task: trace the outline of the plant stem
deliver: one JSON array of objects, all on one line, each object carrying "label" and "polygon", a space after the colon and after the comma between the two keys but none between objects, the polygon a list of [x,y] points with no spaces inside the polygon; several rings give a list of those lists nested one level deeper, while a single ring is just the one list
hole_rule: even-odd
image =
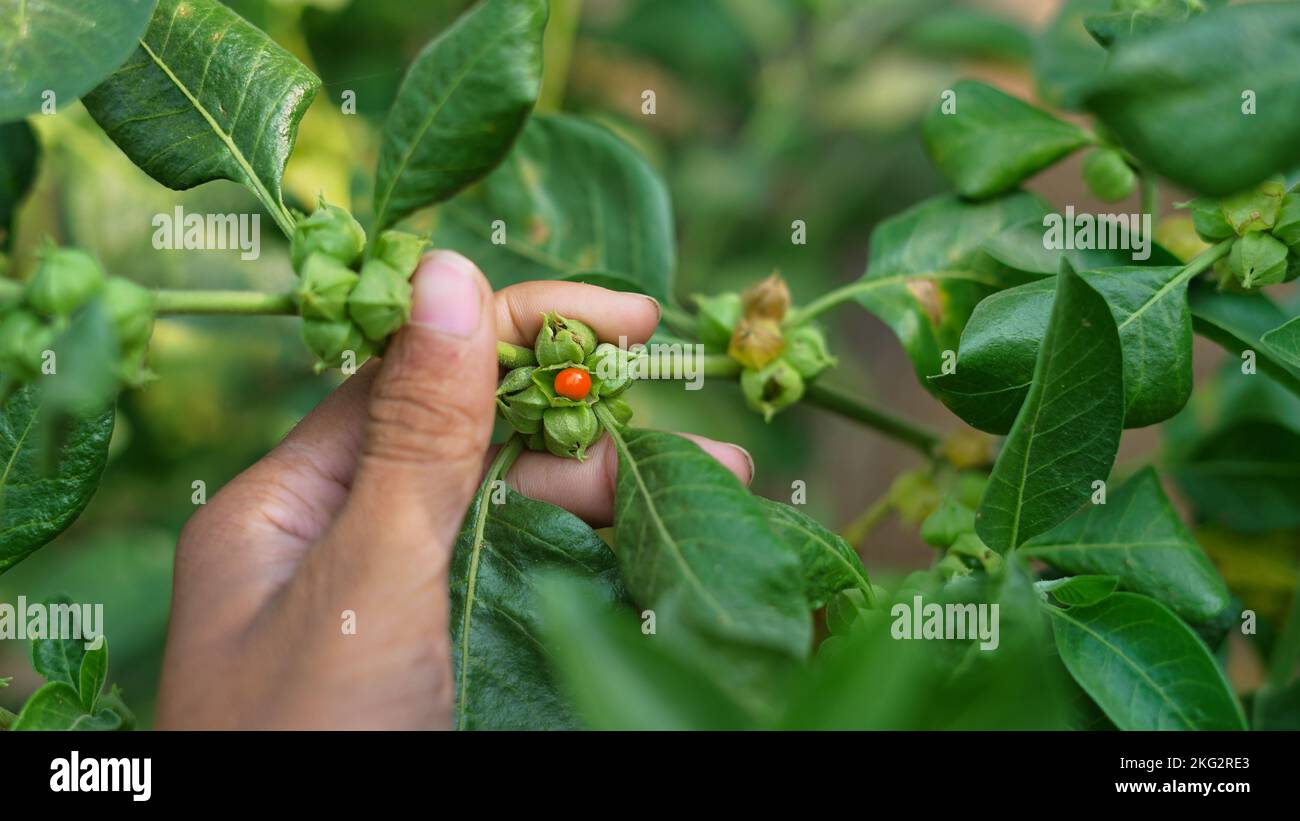
[{"label": "plant stem", "polygon": [[859,279],[826,293],[809,303],[793,310],[788,314],[782,323],[783,327],[794,327],[804,324],[840,304],[853,298],[860,290],[876,285],[868,280]]},{"label": "plant stem", "polygon": [[1229,254],[1236,237],[1230,237],[1203,251],[1187,263],[1179,274],[1165,286],[1161,290],[1179,286],[1208,269],[1216,262]]},{"label": "plant stem", "polygon": [[520,434],[514,433],[504,444],[493,461],[485,478],[484,485],[487,492],[491,493],[491,485],[494,481],[505,477],[524,448],[524,439]]},{"label": "plant stem", "polygon": [[538,365],[532,349],[497,340],[496,345],[498,364],[508,369]]},{"label": "plant stem", "polygon": [[840,532],[841,537],[850,545],[856,547],[864,542],[877,525],[885,518],[892,508],[892,499],[888,492],[876,500],[855,519],[843,528]]},{"label": "plant stem", "polygon": [[1143,213],[1151,215],[1153,223],[1157,215],[1159,190],[1157,178],[1148,172],[1144,172],[1140,175],[1141,197],[1141,205]]},{"label": "plant stem", "polygon": [[742,369],[739,363],[726,354],[707,354],[697,359],[702,375],[706,377],[729,377],[738,378]]},{"label": "plant stem", "polygon": [[582,0],[552,0],[543,45],[543,52],[546,58],[538,101],[537,110],[543,112],[555,112],[561,109],[566,89],[571,59],[581,13]]},{"label": "plant stem", "polygon": [[160,290],[155,293],[155,304],[158,315],[190,314],[283,315],[298,315],[298,308],[292,293],[271,293],[254,291],[192,290]]},{"label": "plant stem", "polygon": [[693,316],[686,311],[671,305],[661,305],[661,322],[677,335],[690,340],[695,339],[695,321]]},{"label": "plant stem", "polygon": [[938,435],[879,409],[872,407],[841,391],[817,383],[807,386],[804,396],[805,400],[822,408],[833,411],[863,424],[916,449],[929,457],[942,440]]}]

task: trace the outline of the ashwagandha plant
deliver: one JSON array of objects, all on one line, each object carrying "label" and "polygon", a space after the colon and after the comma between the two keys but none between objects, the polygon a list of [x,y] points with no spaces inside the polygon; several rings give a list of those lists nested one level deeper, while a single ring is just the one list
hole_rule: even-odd
[{"label": "ashwagandha plant", "polygon": [[[691,311],[673,299],[674,231],[667,189],[633,147],[607,129],[576,116],[531,114],[541,88],[545,0],[482,0],[422,51],[407,71],[383,131],[368,230],[345,209],[321,200],[310,215],[286,207],[280,190],[284,166],[320,81],[290,54],[216,0],[119,0],[114,6],[0,2],[0,52],[14,69],[0,72],[0,238],[31,181],[39,147],[23,117],[41,108],[44,92],[81,100],[108,136],[150,177],[176,190],[223,178],[246,186],[287,239],[298,286],[286,293],[149,290],[106,272],[84,251],[50,245],[0,279],[0,365],[6,398],[0,418],[0,572],[64,531],[93,495],[106,462],[117,391],[148,382],[147,351],[154,317],[189,313],[296,314],[319,368],[354,368],[409,319],[411,270],[429,245],[462,250],[501,284],[531,279],[573,279],[652,295],[664,304],[658,342],[700,344],[705,377],[738,380],[746,405],[766,418],[806,401],[915,448],[926,459],[840,536],[792,506],[757,497],[686,438],[634,427],[626,395],[656,356],[598,339],[582,318],[547,314],[532,349],[501,343],[498,411],[509,433],[467,513],[450,568],[457,727],[733,728],[1084,727],[1223,729],[1299,726],[1300,607],[1267,622],[1269,673],[1247,716],[1224,671],[1228,634],[1255,636],[1255,615],[1235,596],[1171,501],[1154,466],[1114,468],[1122,431],[1169,421],[1166,469],[1182,488],[1198,521],[1243,532],[1300,528],[1300,326],[1263,290],[1300,273],[1300,194],[1286,187],[1300,154],[1300,6],[1180,0],[1067,3],[1036,61],[1042,98],[1083,115],[1065,119],[980,82],[960,82],[940,95],[922,127],[926,151],[957,192],[911,206],[873,230],[866,274],[801,306],[775,274],[742,292],[695,296]],[[942,438],[825,383],[838,362],[816,322],[843,304],[864,308],[895,332],[924,388],[975,430]],[[509,467],[525,447],[579,460],[604,435],[617,451],[616,521],[608,540],[568,512],[508,488]],[[37,667],[52,680],[15,726],[109,727],[130,724],[115,692],[102,696],[103,662],[86,652],[77,670]],[[1079,150],[1088,187],[1104,201],[1141,193],[1143,221],[1077,219],[1018,187],[1030,176]],[[852,545],[893,511],[937,550],[932,566],[887,589],[872,582]],[[1192,334],[1198,332],[1243,358],[1240,366],[1193,396]],[[393,227],[418,210],[437,205],[437,225],[427,238]],[[1162,180],[1195,195],[1155,226]],[[66,16],[94,24],[70,33]]]}]

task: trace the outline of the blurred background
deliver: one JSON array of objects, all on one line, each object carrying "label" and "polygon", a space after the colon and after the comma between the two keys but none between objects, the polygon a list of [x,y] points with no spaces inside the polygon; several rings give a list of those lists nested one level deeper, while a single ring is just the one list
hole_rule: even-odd
[{"label": "blurred background", "polygon": [[[672,194],[678,237],[677,299],[744,286],[779,269],[799,303],[863,274],[871,230],[878,222],[945,188],[922,152],[917,125],[924,110],[958,77],[977,77],[1046,106],[1069,106],[1072,79],[1099,66],[1103,55],[1077,22],[1085,11],[1109,9],[1108,0],[1062,6],[1048,0],[552,0],[542,107],[595,117],[637,145],[664,177]],[[202,480],[210,494],[263,454],[337,383],[337,375],[314,376],[293,319],[209,319],[159,321],[149,359],[160,380],[122,398],[110,462],[99,493],[75,527],[0,578],[0,602],[67,592],[75,601],[104,602],[114,680],[148,727],[167,620],[172,551],[180,528],[192,512],[193,483]],[[35,192],[20,214],[15,258],[20,264],[45,235],[92,250],[112,273],[164,288],[284,288],[292,279],[286,247],[265,216],[261,259],[242,263],[237,252],[153,251],[151,217],[179,205],[191,212],[248,212],[256,201],[235,184],[214,183],[179,194],[160,187],[132,165],[77,105],[54,117],[34,117],[45,150]],[[324,86],[305,119],[284,182],[292,205],[308,209],[319,191],[366,219],[380,128],[409,59],[469,3],[458,0],[226,0],[315,70]],[[639,424],[730,439],[749,449],[757,462],[756,492],[789,502],[793,482],[806,482],[807,511],[834,529],[845,528],[887,494],[897,475],[921,465],[914,451],[817,408],[797,407],[766,423],[745,409],[735,385],[710,381],[700,394],[654,382],[631,395]],[[965,427],[919,386],[895,338],[883,324],[857,307],[843,306],[825,320],[841,367],[822,378],[855,391],[902,416],[943,432]],[[1295,531],[1259,535],[1245,557],[1229,542],[1224,558],[1204,539],[1233,585],[1275,610],[1284,606],[1295,579]],[[887,515],[858,546],[869,569],[880,581],[932,562],[935,554],[916,537],[916,525]],[[1029,184],[1060,209],[1138,211],[1137,201],[1104,207],[1085,192],[1075,156]],[[20,642],[0,643],[0,675],[16,676],[0,703],[14,710],[38,684]],[[1221,413],[1232,379],[1166,427],[1186,438]],[[1118,472],[1164,451],[1159,429],[1127,431]],[[1223,354],[1197,339],[1198,387],[1216,381]],[[1248,683],[1257,665],[1247,652],[1232,673]],[[806,222],[807,245],[790,243],[791,221]],[[640,113],[644,89],[657,92],[656,115]],[[339,111],[344,91],[356,93],[356,116]],[[1165,212],[1181,194],[1164,191]],[[1293,414],[1294,399],[1272,397]]]}]

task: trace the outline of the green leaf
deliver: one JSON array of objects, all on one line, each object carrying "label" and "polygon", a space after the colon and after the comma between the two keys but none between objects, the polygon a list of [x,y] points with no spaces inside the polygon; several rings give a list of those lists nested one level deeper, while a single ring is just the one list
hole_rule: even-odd
[{"label": "green leaf", "polygon": [[[1216,196],[1228,196],[1300,161],[1300,87],[1285,68],[1300,62],[1300,8],[1292,4],[1263,4],[1230,7],[1142,37],[1123,40],[1114,47],[1106,70],[1086,97],[1086,104],[1145,166],[1191,190]],[[1257,104],[1253,113],[1243,113],[1245,91],[1253,91]]]},{"label": "green leaf", "polygon": [[[435,245],[460,251],[476,261],[498,287],[520,281],[565,278],[594,271],[637,283],[640,290],[663,301],[669,298],[675,259],[672,211],[665,184],[635,149],[601,126],[572,116],[533,116],[506,161],[479,185],[441,207],[433,238]],[[502,244],[492,242],[497,220],[505,233]]]},{"label": "green leaf", "polygon": [[1039,37],[1035,47],[1034,70],[1040,96],[1048,105],[1075,110],[1082,108],[1083,96],[1104,68],[1108,53],[1099,46],[1085,28],[1084,20],[1093,15],[1109,12],[1112,8],[1111,0],[1068,0],[1054,19]]},{"label": "green leaf", "polygon": [[39,152],[39,147],[30,125],[24,120],[0,125],[0,251],[6,250],[12,246],[13,230],[13,220],[19,205],[30,188],[35,177]]},{"label": "green leaf", "polygon": [[1300,316],[1263,334],[1261,340],[1265,347],[1282,363],[1292,368],[1300,368]]},{"label": "green leaf", "polygon": [[502,504],[493,503],[493,490],[487,485],[475,497],[457,541],[451,565],[452,654],[456,684],[456,723],[460,729],[553,729],[574,727],[575,721],[569,706],[556,690],[542,641],[540,579],[544,574],[564,572],[583,578],[598,588],[606,601],[626,602],[613,552],[591,528],[569,512],[498,486],[496,493],[505,493]]},{"label": "green leaf", "polygon": [[123,717],[107,706],[93,714],[86,712],[82,707],[77,689],[66,682],[58,681],[45,684],[25,704],[12,728],[16,731],[27,730],[114,730],[122,728]]},{"label": "green leaf", "polygon": [[108,652],[106,639],[101,639],[98,647],[86,651],[81,661],[78,678],[78,690],[82,708],[87,714],[94,714],[96,705],[106,680],[108,669]]},{"label": "green leaf", "polygon": [[1224,674],[1205,645],[1188,626],[1158,601],[1133,593],[1115,593],[1094,606],[1062,610],[1048,606],[1060,656],[1070,673],[1120,730],[1212,729],[1246,729],[1245,718]]},{"label": "green leaf", "polygon": [[907,27],[903,34],[903,41],[908,49],[944,59],[965,58],[980,60],[1002,60],[1010,62],[1026,62],[1032,54],[1033,44],[1027,32],[1017,22],[977,9],[935,7],[927,9]]},{"label": "green leaf", "polygon": [[1067,518],[1092,494],[1092,482],[1108,478],[1117,450],[1124,417],[1123,364],[1119,335],[1109,306],[1098,292],[1068,268],[1059,273],[1050,319],[1036,362],[1031,388],[993,469],[977,514],[976,532],[988,546],[1004,554]]},{"label": "green leaf", "polygon": [[752,725],[752,719],[704,674],[670,652],[666,640],[655,634],[645,634],[631,614],[610,608],[607,596],[591,591],[588,585],[556,578],[542,585],[546,643],[565,692],[570,695],[587,728],[601,730],[667,730],[742,729]]},{"label": "green leaf", "polygon": [[1085,131],[984,83],[963,80],[952,88],[952,98],[945,94],[937,107],[930,111],[922,125],[925,148],[934,163],[959,193],[966,197],[985,198],[1013,189],[1022,181],[1093,140]]},{"label": "green leaf", "polygon": [[1224,291],[1199,283],[1189,290],[1189,302],[1195,331],[1212,340],[1236,355],[1248,350],[1255,352],[1258,368],[1293,393],[1300,397],[1300,369],[1276,354],[1274,347],[1263,340],[1263,336],[1287,321],[1288,317],[1267,296],[1257,293],[1240,293]]},{"label": "green leaf", "polygon": [[[80,673],[86,653],[84,638],[65,637],[73,632],[72,625],[80,625],[81,605],[72,603],[65,595],[52,597],[43,604],[50,616],[50,621],[44,629],[47,634],[59,633],[63,638],[34,638],[31,642],[31,657],[34,670],[51,682],[62,682],[78,689],[80,685]],[[25,614],[20,614],[21,618],[26,618]]]},{"label": "green leaf", "polygon": [[1252,715],[1252,728],[1258,730],[1300,730],[1300,679],[1280,687],[1265,683],[1255,694]]},{"label": "green leaf", "polygon": [[1147,3],[1141,8],[1134,8],[1086,18],[1085,27],[1098,43],[1107,48],[1122,40],[1143,35],[1185,22],[1196,13],[1205,10],[1199,0],[1157,0],[1153,3]]},{"label": "green leaf", "polygon": [[299,122],[321,83],[305,66],[261,31],[215,0],[161,0],[138,48],[117,71],[85,97],[84,104],[111,139],[147,174],[170,189],[183,190],[217,179],[235,180],[251,189],[288,235],[294,224],[282,202],[281,181],[284,167],[295,141]]},{"label": "green leaf", "polygon": [[127,58],[149,21],[156,0],[117,0],[111,4],[87,3],[80,0],[0,0],[0,112],[0,122],[8,122],[40,110],[46,101],[45,92],[53,92],[55,106],[61,111],[100,81]]},{"label": "green leaf", "polygon": [[856,284],[856,300],[890,327],[904,347],[922,384],[930,388],[925,378],[941,371],[943,351],[956,351],[961,331],[974,308],[984,297],[1008,285],[1005,269],[980,249],[984,242],[1010,225],[1041,217],[1048,209],[1035,195],[1019,192],[981,203],[968,203],[950,195],[929,199],[879,224],[871,235],[868,271]]},{"label": "green leaf", "polygon": [[542,70],[542,38],[548,14],[547,0],[483,0],[432,41],[415,57],[398,91],[384,127],[375,184],[375,222],[383,230],[411,211],[445,200],[492,170],[504,158],[528,118],[539,93]]},{"label": "green leaf", "polygon": [[1283,424],[1262,420],[1252,420],[1228,427],[1206,436],[1175,470],[1175,476],[1193,501],[1210,500],[1214,502],[1197,508],[1216,522],[1242,532],[1256,532],[1300,526],[1300,432]]},{"label": "green leaf", "polygon": [[1116,576],[1094,575],[1079,575],[1035,583],[1035,588],[1041,592],[1050,594],[1058,603],[1068,606],[1089,606],[1097,603],[1114,593],[1118,586],[1119,580]]},{"label": "green leaf", "polygon": [[[6,570],[51,540],[69,526],[82,511],[96,490],[105,465],[115,414],[112,408],[90,417],[72,421],[70,429],[51,454],[43,452],[40,445],[46,438],[40,428],[49,421],[41,414],[41,396],[35,387],[29,386],[18,390],[0,410],[0,505],[0,572]],[[52,457],[53,471],[46,472],[47,457]]]},{"label": "green leaf", "polygon": [[[1186,280],[1180,281],[1181,267],[1121,267],[1081,273],[1081,277],[1106,300],[1118,329],[1123,353],[1125,400],[1125,428],[1143,427],[1173,417],[1186,403],[1192,388],[1192,323],[1186,297]],[[930,377],[931,384],[948,407],[974,427],[999,435],[1008,432],[1029,389],[1037,354],[1047,329],[1056,282],[1047,278],[994,294],[977,305],[962,334],[956,372]]]},{"label": "green leaf", "polygon": [[[1043,219],[1033,219],[1009,227],[985,241],[982,249],[1000,263],[1013,270],[1044,276],[1055,275],[1060,269],[1062,260],[1068,261],[1075,271],[1086,272],[1106,268],[1129,266],[1135,264],[1131,251],[1112,249],[1047,249],[1043,247],[1046,227]],[[1150,259],[1140,262],[1143,266],[1180,265],[1179,261],[1164,248],[1152,243]]]},{"label": "green leaf", "polygon": [[848,588],[860,589],[870,601],[873,597],[872,588],[859,556],[847,542],[812,518],[791,506],[760,497],[756,497],[766,513],[768,524],[776,535],[794,549],[800,560],[805,594],[809,609],[821,609],[835,593]]},{"label": "green leaf", "polygon": [[1099,574],[1117,577],[1126,589],[1156,598],[1193,623],[1206,622],[1228,605],[1231,596],[1223,579],[1180,519],[1152,469],[1147,467],[1109,495],[1106,504],[1089,506],[1051,530],[1025,542],[1019,552],[1041,560],[1065,572],[1077,574]]},{"label": "green leaf", "polygon": [[725,689],[754,710],[769,702],[778,680],[809,654],[811,623],[803,590],[798,556],[769,528],[763,506],[730,472],[689,440],[670,434],[636,429],[618,434],[605,422],[618,451],[619,471],[616,486],[615,544],[624,583],[639,606],[657,611],[658,630],[695,659],[710,651]]},{"label": "green leaf", "polygon": [[[1028,580],[1013,572],[1002,592],[974,584],[900,594],[889,610],[861,611],[854,620],[850,635],[835,635],[823,642],[810,668],[793,690],[780,726],[791,729],[845,730],[920,729],[1056,729],[1064,726],[1063,674],[1050,663],[1049,644]],[[923,608],[931,606],[996,604],[999,608],[997,646],[981,651],[981,640],[932,640],[909,638],[917,599]],[[985,610],[986,627],[991,626],[992,609]]]}]

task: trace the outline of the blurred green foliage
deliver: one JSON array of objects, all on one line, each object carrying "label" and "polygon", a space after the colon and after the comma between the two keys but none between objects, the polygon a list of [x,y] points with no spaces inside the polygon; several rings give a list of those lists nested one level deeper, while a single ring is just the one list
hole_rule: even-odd
[{"label": "blurred green foliage", "polygon": [[[907,0],[583,0],[576,38],[548,40],[547,66],[566,66],[561,108],[599,119],[640,147],[670,185],[679,245],[676,299],[742,287],[779,268],[798,303],[863,274],[867,238],[876,222],[945,187],[922,153],[917,120],[934,95],[975,66],[1025,79],[1031,51],[1021,25],[970,4]],[[111,460],[100,491],[80,521],[53,544],[0,579],[0,600],[67,593],[74,601],[103,601],[113,647],[111,678],[148,727],[166,626],[171,555],[180,528],[193,511],[194,483],[202,481],[209,495],[263,454],[332,388],[331,376],[315,377],[291,319],[214,318],[159,322],[149,359],[160,380],[123,397]],[[286,247],[264,213],[262,258],[241,263],[237,251],[153,251],[151,216],[179,207],[196,212],[247,212],[255,203],[239,186],[219,182],[176,193],[153,183],[111,144],[78,105],[56,116],[34,118],[44,150],[35,191],[20,213],[14,256],[19,272],[43,236],[93,251],[109,271],[147,285],[177,288],[283,288],[293,281]],[[469,4],[461,0],[427,3],[392,0],[227,0],[228,4],[306,62],[323,79],[322,91],[304,121],[285,179],[286,200],[295,208],[308,209],[318,193],[364,214],[381,126],[406,66],[419,50]],[[758,463],[757,492],[788,500],[793,480],[821,477],[804,510],[834,528],[870,504],[831,437],[846,427],[820,433],[822,412],[800,407],[766,424],[743,408],[738,386],[711,382],[699,393],[653,384],[632,397],[641,424],[734,440],[749,448]],[[911,376],[898,356],[880,366],[868,344],[886,337],[862,312],[844,312],[828,330],[843,364],[834,378],[870,397]],[[19,677],[0,694],[0,705],[15,708],[35,687],[21,646],[0,645],[0,673]],[[656,91],[656,116],[640,113],[645,89]],[[795,219],[807,225],[807,245],[790,242]],[[355,117],[339,110],[347,92],[355,93]]]}]

